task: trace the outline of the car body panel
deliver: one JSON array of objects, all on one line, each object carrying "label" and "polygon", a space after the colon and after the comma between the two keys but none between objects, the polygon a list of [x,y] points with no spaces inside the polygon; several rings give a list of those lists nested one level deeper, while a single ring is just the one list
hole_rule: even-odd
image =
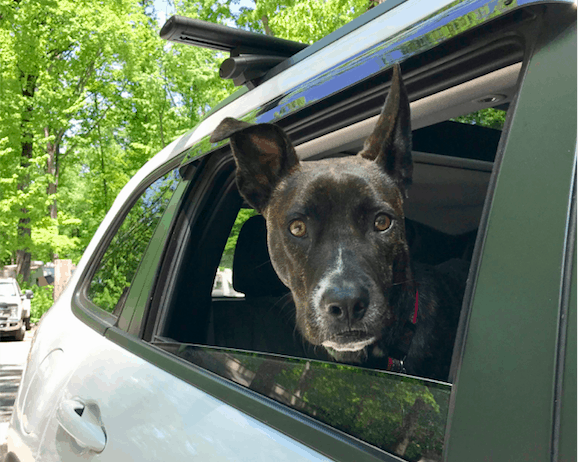
[{"label": "car body panel", "polygon": [[[246,460],[328,461],[327,458],[199,390],[137,356],[94,331],[65,308],[71,301],[70,292],[61,296],[58,303],[42,321],[41,330],[48,329],[56,335],[39,335],[32,349],[29,370],[35,370],[38,374],[25,374],[8,436],[8,448],[17,452],[20,461],[115,460],[155,461],[193,459],[197,457],[209,461]],[[99,454],[80,450],[58,423],[56,414],[59,404],[70,398],[81,398],[84,402],[98,404],[107,437],[106,448]],[[259,447],[260,460],[255,458],[254,447]],[[59,332],[65,325],[67,330]]]},{"label": "car body panel", "polygon": [[469,322],[461,366],[457,377],[447,461],[490,460],[498,453],[501,460],[548,460],[551,450],[549,444],[553,429],[554,378],[560,304],[560,285],[563,278],[563,267],[576,153],[576,109],[566,101],[576,101],[576,34],[575,23],[557,37],[544,37],[528,66],[522,85],[497,178]]}]

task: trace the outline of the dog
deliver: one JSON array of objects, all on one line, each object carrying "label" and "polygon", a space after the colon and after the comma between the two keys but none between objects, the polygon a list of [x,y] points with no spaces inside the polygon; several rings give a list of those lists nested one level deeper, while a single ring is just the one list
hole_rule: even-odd
[{"label": "dog", "polygon": [[265,217],[267,228],[267,241],[272,265],[283,283],[290,289],[294,300],[297,329],[311,345],[320,345],[336,361],[447,381],[464,287],[463,264],[450,264],[437,268],[423,266],[411,262],[405,230],[404,201],[412,181],[411,127],[409,101],[401,76],[400,68],[396,65],[393,69],[391,88],[375,127],[356,156],[305,162],[300,162],[289,138],[281,128],[272,124],[251,124],[231,118],[224,119],[212,134],[211,143],[229,138],[237,168],[236,180],[239,191],[248,203]]}]

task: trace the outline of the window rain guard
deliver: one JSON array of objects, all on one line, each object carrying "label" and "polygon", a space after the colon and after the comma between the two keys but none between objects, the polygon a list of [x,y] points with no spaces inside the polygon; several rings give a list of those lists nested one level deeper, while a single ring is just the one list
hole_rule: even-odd
[{"label": "window rain guard", "polygon": [[450,384],[387,372],[340,364],[219,348],[158,341],[154,344],[165,351],[270,398],[324,423],[386,451],[403,457],[408,460],[417,460],[423,457],[433,460],[441,460],[444,434],[446,425],[451,388]]}]

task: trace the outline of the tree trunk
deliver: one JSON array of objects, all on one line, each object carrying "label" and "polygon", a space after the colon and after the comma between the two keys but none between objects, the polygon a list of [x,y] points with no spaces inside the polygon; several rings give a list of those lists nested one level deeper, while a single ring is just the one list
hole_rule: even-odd
[{"label": "tree trunk", "polygon": [[[100,128],[100,123],[98,122],[96,126],[98,135],[101,166],[103,188],[104,202],[105,206],[104,211],[107,212],[108,210],[108,189],[106,179],[105,163],[104,154],[102,143],[102,136]],[[99,113],[99,109],[96,94],[95,96],[95,105],[97,117]]]},{"label": "tree trunk", "polygon": [[408,446],[418,426],[419,415],[426,410],[428,406],[421,397],[418,397],[409,411],[406,417],[404,417],[404,422],[400,432],[394,452],[400,456],[404,456]]},{"label": "tree trunk", "polygon": [[[32,100],[35,90],[36,76],[30,75],[22,75],[23,84],[22,94],[26,99],[30,101],[22,116],[22,136],[20,165],[24,172],[20,178],[17,187],[19,191],[26,191],[30,184],[30,177],[28,170],[33,154],[33,134],[29,125],[33,109]],[[16,252],[17,259],[16,264],[16,274],[21,276],[24,282],[28,282],[30,278],[31,255],[28,245],[31,237],[30,220],[27,209],[23,206],[21,209],[22,216],[19,220],[17,232],[21,247]]]},{"label": "tree trunk", "polygon": [[269,29],[268,18],[266,15],[263,15],[261,19],[265,30],[266,35],[270,36],[274,36],[274,34],[270,28]]},{"label": "tree trunk", "polygon": [[[47,192],[48,196],[55,195],[50,205],[50,218],[56,220],[58,217],[58,213],[56,195],[58,186],[59,174],[59,167],[58,156],[59,146],[57,142],[48,141],[46,147],[48,156],[47,165],[47,174],[54,176],[54,182],[50,181],[47,188]],[[50,132],[47,126],[44,130],[46,139],[50,136]]]},{"label": "tree trunk", "polygon": [[162,111],[159,111],[159,122],[160,134],[162,147],[163,149],[166,145],[165,146],[164,135],[163,126]]}]

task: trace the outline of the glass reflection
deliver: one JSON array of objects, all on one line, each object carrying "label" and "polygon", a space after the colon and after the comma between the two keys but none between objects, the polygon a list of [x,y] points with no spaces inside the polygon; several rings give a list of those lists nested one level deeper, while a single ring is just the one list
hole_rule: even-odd
[{"label": "glass reflection", "polygon": [[179,169],[175,169],[152,183],[139,198],[128,214],[114,237],[101,261],[88,289],[88,297],[97,305],[107,311],[116,315],[123,302],[139,264],[158,224],[180,180]]},{"label": "glass reflection", "polygon": [[372,370],[346,365],[219,348],[173,343],[157,343],[156,346],[185,360],[268,397],[388,452],[396,454],[410,461],[423,459],[441,460],[451,385],[382,371]]}]

